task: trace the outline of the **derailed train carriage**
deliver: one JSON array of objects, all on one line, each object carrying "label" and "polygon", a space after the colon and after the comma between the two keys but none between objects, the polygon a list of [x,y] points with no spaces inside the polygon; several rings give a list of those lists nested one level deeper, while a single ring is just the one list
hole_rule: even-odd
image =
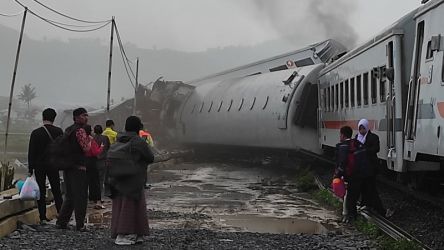
[{"label": "derailed train carriage", "polygon": [[[162,105],[168,108],[163,113],[168,115],[161,118],[165,121],[175,121],[175,131],[166,134],[174,134],[174,138],[181,143],[199,145],[237,146],[255,148],[292,149],[304,149],[320,153],[317,141],[316,121],[317,99],[317,78],[319,71],[323,68],[325,63],[337,58],[345,52],[345,47],[334,40],[327,40],[290,53],[285,54],[189,82],[190,88],[190,94],[177,105]],[[170,128],[170,124],[165,124],[164,128]]]},{"label": "derailed train carriage", "polygon": [[[386,162],[389,169],[397,173],[410,173],[415,179],[428,171],[442,170],[442,159],[444,155],[444,142],[441,138],[444,115],[444,42],[441,37],[444,30],[441,19],[444,13],[444,0],[433,0],[408,14],[366,43],[332,62],[339,54],[333,54],[325,61],[314,60],[311,65],[273,72],[279,65],[265,67],[267,61],[239,70],[226,71],[200,80],[187,96],[174,110],[168,112],[175,123],[175,135],[179,142],[196,145],[218,145],[312,151],[319,154],[334,147],[338,140],[338,128],[348,124],[357,131],[357,121],[364,117],[369,119],[371,128],[381,139],[381,150],[378,156]],[[255,67],[269,68],[255,75]],[[320,58],[313,52],[312,59]],[[280,69],[286,68],[284,63]]]}]

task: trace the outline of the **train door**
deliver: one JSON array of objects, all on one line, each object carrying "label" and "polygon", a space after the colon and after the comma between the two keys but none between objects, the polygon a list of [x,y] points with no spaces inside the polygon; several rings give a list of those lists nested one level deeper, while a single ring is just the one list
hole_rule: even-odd
[{"label": "train door", "polygon": [[403,158],[403,142],[402,119],[402,86],[403,88],[402,79],[402,34],[396,34],[386,45],[387,56],[386,73],[386,77],[388,81],[388,87],[386,99],[386,121],[387,135],[386,142],[388,155],[387,156],[387,166],[388,168],[397,172],[405,172],[406,169]]},{"label": "train door", "polygon": [[387,134],[386,143],[388,155],[387,158],[387,167],[393,170],[395,167],[396,157],[395,134],[395,120],[396,122],[395,115],[395,99],[394,76],[394,72],[391,77],[389,72],[394,71],[394,44],[391,40],[386,46],[387,63],[388,83],[388,89],[387,96],[385,101],[386,107],[386,122]]},{"label": "train door", "polygon": [[415,44],[414,61],[412,67],[413,73],[409,82],[408,94],[407,99],[407,104],[404,127],[404,131],[406,143],[404,154],[404,158],[411,161],[415,161],[415,155],[413,154],[414,146],[414,142],[416,137],[416,133],[418,113],[418,107],[420,90],[421,82],[421,59],[423,55],[424,33],[425,25],[425,21],[421,21],[417,23]]}]

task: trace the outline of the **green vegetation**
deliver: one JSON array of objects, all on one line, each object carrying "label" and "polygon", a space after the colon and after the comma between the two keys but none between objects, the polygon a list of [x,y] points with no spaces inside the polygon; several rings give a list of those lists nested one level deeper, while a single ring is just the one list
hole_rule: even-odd
[{"label": "green vegetation", "polygon": [[317,189],[318,187],[315,182],[315,179],[313,173],[307,168],[301,168],[296,179],[296,186],[299,191],[306,192],[312,191]]},{"label": "green vegetation", "polygon": [[331,207],[335,209],[342,210],[342,202],[332,195],[332,193],[325,189],[321,190],[319,190],[313,193],[315,199],[322,204]]},{"label": "green vegetation", "polygon": [[380,249],[385,250],[421,250],[422,248],[415,243],[407,240],[404,240],[396,241],[386,236],[382,236],[378,241],[380,245]]},{"label": "green vegetation", "polygon": [[354,222],[354,225],[357,230],[367,235],[371,238],[377,241],[379,246],[378,249],[387,250],[418,250],[423,249],[415,243],[407,240],[401,240],[397,241],[384,234],[376,225],[362,218],[360,218]]},{"label": "green vegetation", "polygon": [[359,219],[354,222],[354,226],[358,229],[357,230],[373,238],[378,238],[376,237],[381,236],[381,232],[382,233],[376,225],[362,218],[357,218]]}]

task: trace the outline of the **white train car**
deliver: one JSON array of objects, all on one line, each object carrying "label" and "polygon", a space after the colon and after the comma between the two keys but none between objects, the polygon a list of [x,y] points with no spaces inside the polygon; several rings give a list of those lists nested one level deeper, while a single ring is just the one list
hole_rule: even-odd
[{"label": "white train car", "polygon": [[180,142],[187,144],[202,145],[235,146],[254,148],[287,149],[294,150],[302,148],[315,152],[320,152],[318,147],[316,126],[317,122],[316,112],[317,108],[317,77],[324,64],[318,64],[290,70],[285,70],[269,73],[212,82],[197,86],[183,104],[179,116],[179,126],[176,134]]},{"label": "white train car", "polygon": [[332,39],[331,39],[310,45],[304,48],[255,62],[235,68],[227,70],[187,82],[185,83],[194,86],[196,86],[221,80],[260,74],[282,70],[295,67],[302,67],[322,63],[326,63],[346,53],[347,49],[342,44]]},{"label": "white train car", "polygon": [[378,156],[386,161],[388,168],[397,172],[424,171],[440,170],[440,161],[444,154],[444,142],[440,139],[444,113],[444,101],[443,42],[441,38],[444,29],[440,20],[444,13],[443,0],[434,0],[411,12],[370,41],[362,46],[350,52],[324,69],[319,75],[319,141],[323,148],[333,147],[338,141],[339,128],[347,124],[357,132],[358,119],[367,118],[370,122],[370,128],[380,137],[381,149]]}]

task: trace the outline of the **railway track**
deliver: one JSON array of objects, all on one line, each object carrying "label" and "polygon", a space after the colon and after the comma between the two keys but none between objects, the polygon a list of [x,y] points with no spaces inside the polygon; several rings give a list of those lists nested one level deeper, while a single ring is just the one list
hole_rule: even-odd
[{"label": "railway track", "polygon": [[[387,235],[393,239],[397,241],[403,240],[412,241],[423,249],[426,250],[432,250],[432,248],[423,243],[407,232],[393,223],[381,216],[368,210],[362,210],[358,212],[365,218],[373,223],[382,231]],[[319,189],[326,190],[330,192],[334,196],[333,192],[322,183],[319,177],[315,176],[315,181]],[[338,199],[342,201],[339,197]]]}]

